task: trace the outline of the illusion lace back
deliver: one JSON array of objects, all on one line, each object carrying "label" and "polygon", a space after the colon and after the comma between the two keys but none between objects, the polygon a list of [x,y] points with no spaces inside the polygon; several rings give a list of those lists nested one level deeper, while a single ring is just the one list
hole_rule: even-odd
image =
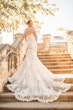
[{"label": "illusion lace back", "polygon": [[41,102],[51,102],[58,99],[60,94],[63,92],[66,92],[68,89],[69,91],[70,85],[62,82],[65,80],[58,77],[54,77],[56,76],[48,69],[47,69],[45,65],[42,64],[42,63],[37,56],[37,44],[34,36],[33,35],[33,34],[30,35],[28,35],[27,46],[26,56],[22,63],[21,64],[19,68],[12,77],[9,77],[8,80],[9,80],[11,84],[7,84],[7,88],[11,91],[14,92],[15,97],[17,100],[24,101],[28,101],[37,100]]}]

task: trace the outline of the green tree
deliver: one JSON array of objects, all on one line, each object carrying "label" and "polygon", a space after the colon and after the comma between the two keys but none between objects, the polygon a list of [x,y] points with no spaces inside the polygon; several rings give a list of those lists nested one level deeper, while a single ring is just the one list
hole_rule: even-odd
[{"label": "green tree", "polygon": [[39,21],[37,21],[35,16],[37,12],[41,12],[43,14],[49,15],[48,14],[54,15],[55,11],[58,10],[58,9],[55,4],[49,4],[48,0],[0,0],[0,31],[4,30],[5,31],[9,31],[16,30],[21,23],[23,24],[28,20],[26,19],[31,19],[35,21],[37,25],[38,22]]}]

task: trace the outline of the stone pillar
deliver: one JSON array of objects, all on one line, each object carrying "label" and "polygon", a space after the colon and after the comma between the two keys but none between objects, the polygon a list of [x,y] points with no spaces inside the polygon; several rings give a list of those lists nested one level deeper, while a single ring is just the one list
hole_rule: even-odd
[{"label": "stone pillar", "polygon": [[72,60],[73,58],[73,31],[69,31],[68,33],[67,31],[67,42],[68,48],[68,52],[70,55]]},{"label": "stone pillar", "polygon": [[[4,89],[4,85],[8,82],[7,81],[8,76],[12,76],[18,68],[20,65],[22,61],[26,54],[26,43],[24,38],[23,40],[23,36],[20,37],[16,39],[18,40],[15,40],[13,44],[11,45],[13,46],[8,45],[4,45],[4,48],[0,49],[0,58],[1,56],[0,61],[0,91],[1,93]],[[12,51],[11,53],[9,52]]]},{"label": "stone pillar", "polygon": [[51,35],[49,34],[44,34],[43,37],[43,43],[44,49],[45,51],[49,51],[50,49],[50,39]]}]

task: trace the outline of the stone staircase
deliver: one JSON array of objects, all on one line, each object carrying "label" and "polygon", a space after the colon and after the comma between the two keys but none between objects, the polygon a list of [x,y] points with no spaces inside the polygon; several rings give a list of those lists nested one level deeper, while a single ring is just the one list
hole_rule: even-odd
[{"label": "stone staircase", "polygon": [[52,71],[53,73],[58,74],[56,73],[60,74],[64,74],[66,73],[69,74],[67,73],[73,74],[73,61],[71,59],[69,54],[50,54],[46,52],[47,53],[44,52],[40,52],[42,53],[38,53],[38,55],[40,59],[46,67]]},{"label": "stone staircase", "polygon": [[29,102],[21,102],[16,100],[12,92],[10,92],[5,86],[5,89],[3,93],[0,93],[0,110],[73,110],[73,73],[72,75],[73,71],[73,61],[71,59],[69,54],[49,54],[48,52],[44,53],[46,52],[38,52],[38,56],[39,58],[47,68],[49,68],[56,76],[65,77],[65,81],[63,82],[70,83],[72,85],[69,91],[65,93],[62,93],[57,101],[50,103],[43,103],[35,101]]}]

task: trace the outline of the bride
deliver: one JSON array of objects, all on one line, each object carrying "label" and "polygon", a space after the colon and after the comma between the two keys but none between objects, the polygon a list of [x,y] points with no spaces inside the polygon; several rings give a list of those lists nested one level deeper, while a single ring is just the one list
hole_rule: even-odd
[{"label": "bride", "polygon": [[47,69],[45,65],[43,65],[41,61],[39,59],[37,55],[37,36],[35,28],[33,26],[33,22],[30,20],[27,22],[28,28],[26,28],[24,33],[24,37],[27,42],[27,46],[26,55],[25,59],[24,59],[19,68],[14,75],[8,78],[8,80],[10,83],[11,84],[7,84],[7,88],[14,93],[16,99],[22,101],[29,101],[36,100],[42,102],[49,103],[47,102],[52,102],[58,99],[61,93],[64,92],[65,92],[70,89],[70,85],[65,83],[64,84],[64,79],[57,77],[48,69]]}]

